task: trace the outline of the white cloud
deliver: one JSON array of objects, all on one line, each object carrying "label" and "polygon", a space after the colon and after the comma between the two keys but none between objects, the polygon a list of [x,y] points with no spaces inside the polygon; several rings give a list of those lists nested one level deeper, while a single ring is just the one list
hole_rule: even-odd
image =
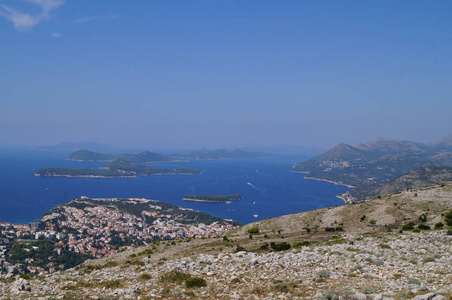
[{"label": "white cloud", "polygon": [[52,37],[55,38],[59,38],[63,35],[62,34],[54,32],[53,34],[52,32]]},{"label": "white cloud", "polygon": [[0,5],[0,16],[13,23],[14,28],[19,31],[26,31],[30,30],[42,21],[48,19],[51,11],[55,9],[64,4],[64,0],[22,0],[33,4],[39,9],[39,13],[31,13],[27,12],[4,5]]}]

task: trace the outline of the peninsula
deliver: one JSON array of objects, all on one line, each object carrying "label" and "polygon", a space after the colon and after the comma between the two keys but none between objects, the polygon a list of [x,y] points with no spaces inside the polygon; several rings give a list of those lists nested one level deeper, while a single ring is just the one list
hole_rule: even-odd
[{"label": "peninsula", "polygon": [[182,199],[186,201],[203,202],[223,203],[229,201],[237,200],[241,200],[243,198],[241,195],[237,194],[233,194],[229,195],[187,195]]}]

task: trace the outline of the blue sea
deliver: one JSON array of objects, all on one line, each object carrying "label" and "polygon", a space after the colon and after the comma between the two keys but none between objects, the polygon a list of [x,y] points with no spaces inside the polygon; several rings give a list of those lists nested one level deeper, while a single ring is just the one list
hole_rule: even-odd
[{"label": "blue sea", "polygon": [[[342,205],[343,201],[334,196],[349,190],[345,187],[313,180],[304,179],[304,174],[289,172],[294,163],[310,158],[301,156],[280,156],[254,159],[202,160],[192,160],[185,162],[155,163],[154,166],[165,168],[189,167],[202,169],[203,173],[199,175],[167,175],[141,176],[134,178],[82,178],[34,177],[35,170],[44,167],[70,167],[95,169],[107,163],[101,162],[76,162],[64,160],[70,152],[43,150],[17,149],[0,149],[0,222],[25,223],[37,220],[45,213],[57,205],[81,196],[110,198],[119,197],[140,197],[162,201],[244,223],[332,206]],[[184,201],[183,196],[189,194],[201,194],[223,195],[236,193],[242,195],[244,199],[230,203],[204,203]]]}]

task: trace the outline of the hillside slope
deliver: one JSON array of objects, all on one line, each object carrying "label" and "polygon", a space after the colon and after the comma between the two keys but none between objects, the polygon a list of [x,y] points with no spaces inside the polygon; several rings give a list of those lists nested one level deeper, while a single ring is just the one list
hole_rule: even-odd
[{"label": "hillside slope", "polygon": [[[420,225],[433,227],[437,222],[444,222],[443,214],[452,209],[452,186],[444,186],[386,196],[370,201],[290,215],[262,221],[232,230],[227,236],[159,243],[133,249],[97,260],[89,261],[77,268],[44,276],[21,279],[6,279],[0,282],[0,293],[3,299],[46,299],[57,298],[80,299],[316,299],[377,299],[424,299],[447,300],[452,296],[452,271],[452,232],[445,230],[399,231],[403,226],[412,221],[414,226]],[[292,249],[281,251],[288,246]]]}]

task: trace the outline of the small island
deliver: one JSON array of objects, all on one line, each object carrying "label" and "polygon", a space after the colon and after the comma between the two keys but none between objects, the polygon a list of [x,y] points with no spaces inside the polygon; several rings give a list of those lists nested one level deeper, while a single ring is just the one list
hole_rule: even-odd
[{"label": "small island", "polygon": [[241,195],[237,194],[233,194],[231,195],[186,195],[183,199],[183,200],[188,201],[201,202],[205,202],[222,203],[235,200],[239,200],[243,198]]}]

